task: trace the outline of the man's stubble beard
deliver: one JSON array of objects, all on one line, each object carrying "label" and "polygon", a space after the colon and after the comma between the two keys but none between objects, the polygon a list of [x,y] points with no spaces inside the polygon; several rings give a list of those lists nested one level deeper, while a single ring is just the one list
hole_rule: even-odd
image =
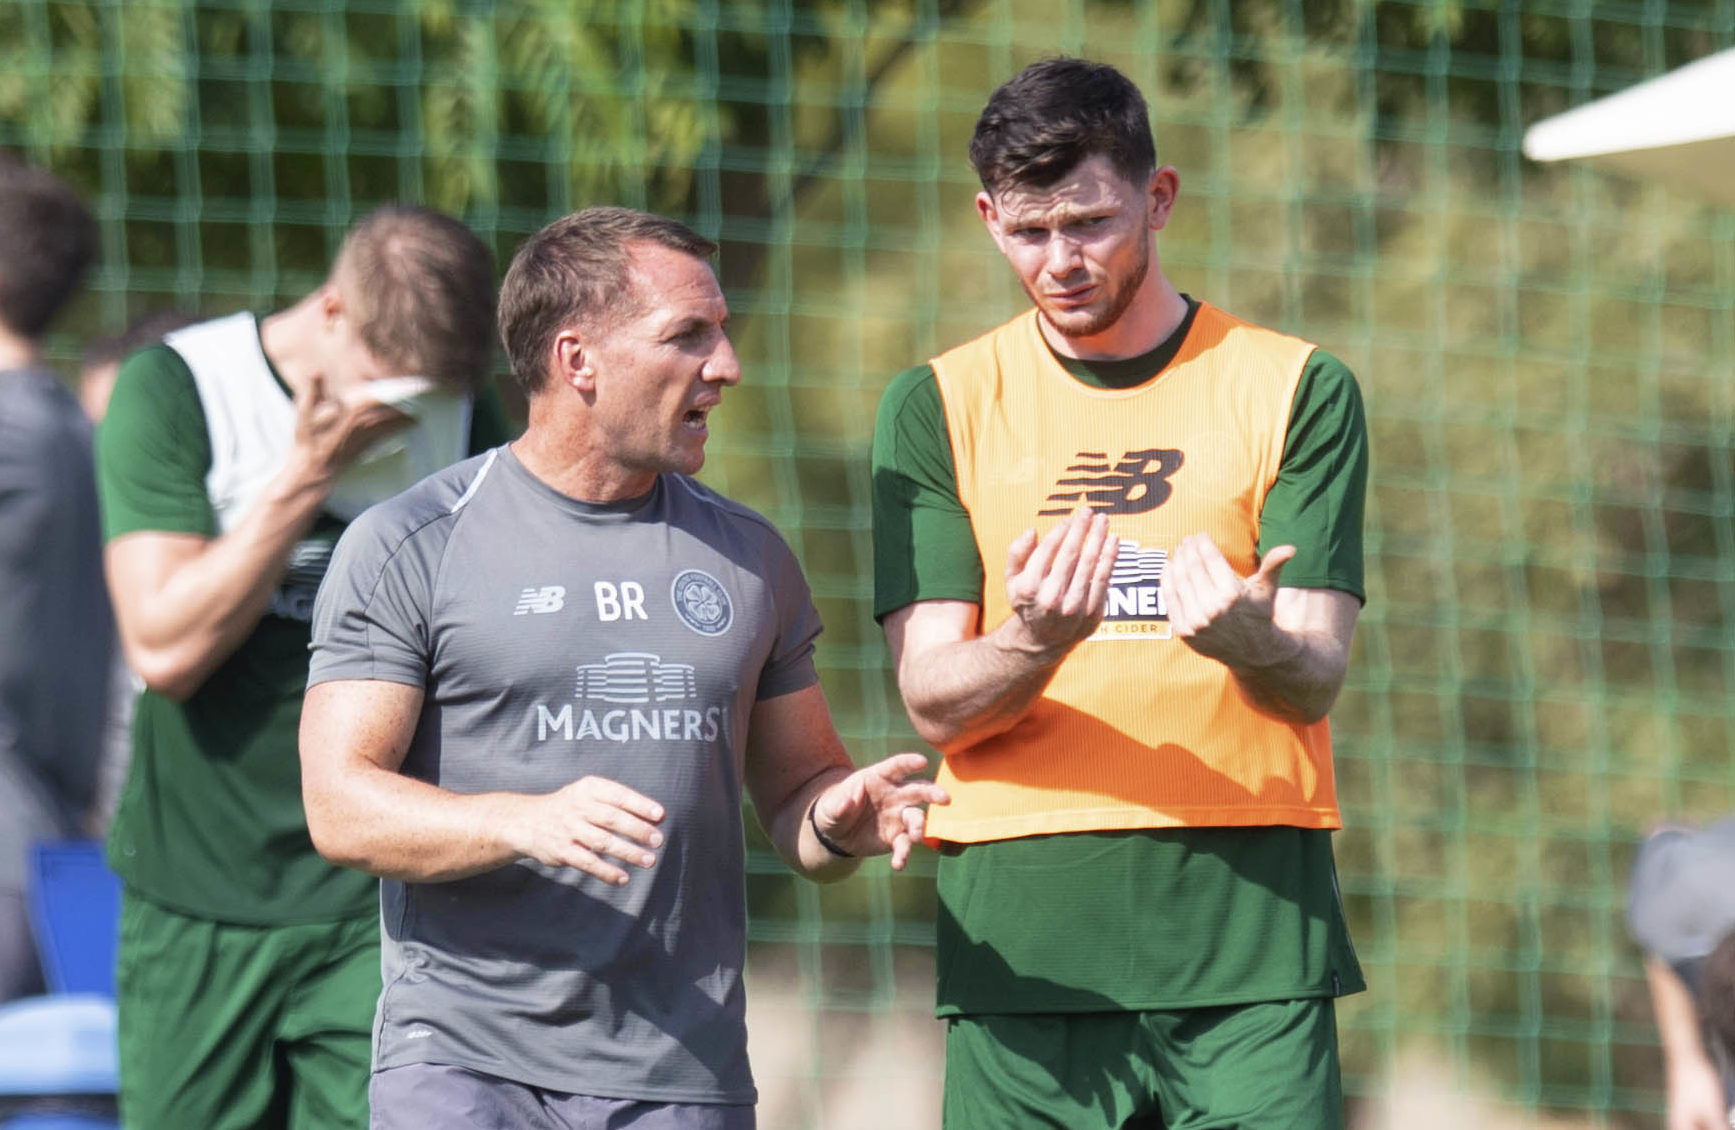
[{"label": "man's stubble beard", "polygon": [[1040,300],[1026,287],[1027,294],[1043,313],[1048,324],[1065,339],[1089,339],[1105,332],[1118,322],[1130,307],[1148,275],[1151,253],[1148,241],[1141,246],[1141,252],[1135,268],[1122,287],[1118,288],[1111,296],[1108,307],[1081,326],[1075,324],[1063,325],[1045,308]]}]

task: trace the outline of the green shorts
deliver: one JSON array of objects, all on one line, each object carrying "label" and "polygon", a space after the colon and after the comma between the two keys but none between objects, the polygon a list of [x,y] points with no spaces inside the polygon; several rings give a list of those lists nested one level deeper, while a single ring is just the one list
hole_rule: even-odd
[{"label": "green shorts", "polygon": [[120,1112],[128,1130],[365,1130],[373,1016],[381,985],[377,917],[286,927],[241,926],[188,917],[149,902],[129,890],[124,894],[117,971]]},{"label": "green shorts", "polygon": [[944,1121],[945,1130],[1002,1130],[1007,1127],[1086,1130],[1343,1130],[1344,1119],[1333,999],[1312,999],[1169,1011],[976,1015],[952,1017],[947,1033]]}]

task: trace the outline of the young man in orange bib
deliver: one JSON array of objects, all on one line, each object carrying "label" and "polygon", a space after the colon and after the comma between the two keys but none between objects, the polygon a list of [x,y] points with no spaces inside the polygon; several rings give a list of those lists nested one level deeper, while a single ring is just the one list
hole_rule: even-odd
[{"label": "young man in orange bib", "polygon": [[938,1014],[948,1019],[947,1128],[1341,1128],[1343,1122],[1333,998],[1364,988],[1337,892],[1329,836],[1340,823],[1325,715],[1340,689],[1363,592],[1361,534],[1367,455],[1360,391],[1344,364],[1309,343],[1252,325],[1176,291],[1152,248],[1177,199],[1178,173],[1158,166],[1143,97],[1118,70],[1077,59],[1053,59],[1033,65],[996,91],[977,123],[970,156],[983,185],[977,210],[1035,306],[1009,323],[897,377],[881,402],[874,444],[876,599],[907,710],[919,733],[946,754],[940,778],[953,803],[929,812],[928,837],[939,847]]}]

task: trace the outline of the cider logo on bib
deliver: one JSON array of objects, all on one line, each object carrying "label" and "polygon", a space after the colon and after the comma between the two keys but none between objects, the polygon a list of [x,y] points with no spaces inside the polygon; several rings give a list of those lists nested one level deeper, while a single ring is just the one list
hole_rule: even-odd
[{"label": "cider logo on bib", "polygon": [[1162,576],[1167,563],[1168,550],[1142,547],[1134,540],[1122,537],[1110,582],[1104,618],[1091,640],[1169,639],[1172,633],[1160,587]]}]

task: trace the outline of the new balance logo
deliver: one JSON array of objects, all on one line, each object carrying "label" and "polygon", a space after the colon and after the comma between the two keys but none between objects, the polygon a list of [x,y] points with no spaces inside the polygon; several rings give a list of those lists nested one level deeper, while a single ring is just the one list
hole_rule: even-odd
[{"label": "new balance logo", "polygon": [[1047,496],[1041,516],[1065,515],[1081,502],[1094,511],[1107,514],[1140,514],[1156,509],[1168,500],[1173,490],[1168,480],[1182,465],[1185,454],[1177,449],[1147,449],[1129,452],[1112,465],[1104,452],[1079,452],[1066,470],[1072,475],[1058,480],[1055,491]]},{"label": "new balance logo", "polygon": [[561,610],[564,606],[565,587],[558,584],[539,587],[529,587],[522,590],[514,611],[515,616],[552,613]]}]

